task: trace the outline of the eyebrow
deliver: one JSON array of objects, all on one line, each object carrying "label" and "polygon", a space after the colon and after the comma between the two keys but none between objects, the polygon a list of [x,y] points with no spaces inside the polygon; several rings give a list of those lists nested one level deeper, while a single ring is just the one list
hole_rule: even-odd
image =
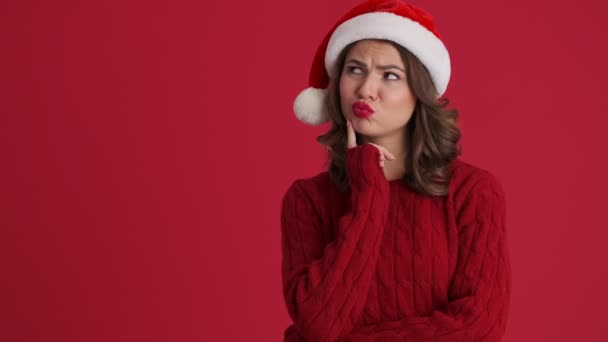
[{"label": "eyebrow", "polygon": [[[375,68],[383,70],[392,69],[397,69],[405,73],[405,71],[401,68],[395,65],[381,65],[383,66],[378,66]],[[365,63],[355,59],[350,59],[345,63],[353,63],[357,65],[365,67],[366,66]]]}]

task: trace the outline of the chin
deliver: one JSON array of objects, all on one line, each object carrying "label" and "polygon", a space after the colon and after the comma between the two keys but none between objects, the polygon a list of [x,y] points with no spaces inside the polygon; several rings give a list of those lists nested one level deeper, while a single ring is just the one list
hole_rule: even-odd
[{"label": "chin", "polygon": [[371,115],[373,116],[366,118],[362,118],[355,116],[353,116],[354,120],[355,121],[363,127],[365,126],[368,127],[375,124],[375,115]]},{"label": "chin", "polygon": [[353,121],[353,122],[358,133],[361,134],[368,136],[375,136],[379,134],[378,127],[376,123],[371,118],[363,119],[365,118],[354,117],[357,119]]}]

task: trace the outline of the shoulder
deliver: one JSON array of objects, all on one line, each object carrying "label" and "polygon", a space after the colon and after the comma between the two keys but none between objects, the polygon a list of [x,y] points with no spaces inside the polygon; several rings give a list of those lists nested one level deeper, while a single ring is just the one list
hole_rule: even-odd
[{"label": "shoulder", "polygon": [[330,179],[327,171],[324,171],[312,176],[294,179],[288,187],[283,197],[283,202],[291,200],[291,201],[306,202],[313,204],[318,204],[327,198],[327,193],[334,185]]},{"label": "shoulder", "polygon": [[470,163],[459,160],[454,164],[453,175],[453,182],[449,201],[452,203],[453,215],[454,221],[460,229],[459,234],[467,231],[471,233],[482,227],[484,228],[477,233],[478,238],[484,234],[492,234],[503,232],[505,228],[506,208],[505,196],[502,185],[498,178],[489,170]]},{"label": "shoulder", "polygon": [[504,190],[501,182],[494,173],[487,169],[463,160],[459,157],[452,162],[452,173],[450,181],[450,195],[456,205],[461,204],[469,201],[473,198],[486,194],[491,195],[498,195],[502,199],[504,196]]}]

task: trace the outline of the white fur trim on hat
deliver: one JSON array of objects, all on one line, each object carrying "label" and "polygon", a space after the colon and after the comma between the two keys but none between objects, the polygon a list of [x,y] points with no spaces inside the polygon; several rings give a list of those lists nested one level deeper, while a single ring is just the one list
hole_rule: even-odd
[{"label": "white fur trim on hat", "polygon": [[440,97],[445,91],[450,78],[450,59],[447,49],[439,38],[426,28],[416,21],[388,12],[372,12],[360,15],[346,21],[336,28],[329,41],[325,56],[325,67],[329,75],[333,74],[332,70],[341,51],[350,43],[364,39],[384,39],[392,41],[406,48],[420,60],[428,70]]},{"label": "white fur trim on hat", "polygon": [[310,87],[299,93],[294,102],[293,109],[298,119],[305,123],[316,126],[327,122],[329,118],[325,104],[325,98],[327,94],[327,89],[321,89]]}]

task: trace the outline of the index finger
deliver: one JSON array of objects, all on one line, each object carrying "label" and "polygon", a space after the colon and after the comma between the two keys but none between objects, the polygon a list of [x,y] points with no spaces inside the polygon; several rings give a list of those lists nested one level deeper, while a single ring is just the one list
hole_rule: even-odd
[{"label": "index finger", "polygon": [[352,122],[349,120],[347,120],[347,146],[348,148],[352,148],[356,147],[356,137],[354,129],[352,126]]}]

